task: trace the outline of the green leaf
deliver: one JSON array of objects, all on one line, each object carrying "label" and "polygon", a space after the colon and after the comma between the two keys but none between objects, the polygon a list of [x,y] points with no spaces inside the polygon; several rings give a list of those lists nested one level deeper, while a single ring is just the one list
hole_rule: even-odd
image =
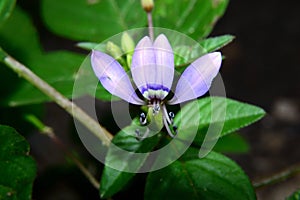
[{"label": "green leaf", "polygon": [[[59,35],[75,40],[99,42],[115,34],[128,29],[143,27],[147,24],[146,15],[141,6],[139,1],[95,0],[96,1],[84,0],[62,0],[60,1],[42,0],[42,14],[45,22],[51,31]],[[216,22],[224,13],[229,0],[208,0],[204,1],[192,0],[156,0],[153,14],[154,26],[159,27],[173,29],[191,36],[195,39],[203,38],[209,34]]]},{"label": "green leaf", "polygon": [[246,140],[241,136],[237,134],[231,134],[229,135],[225,135],[225,136],[220,138],[214,147],[213,151],[224,153],[246,153],[249,151],[250,147]]},{"label": "green leaf", "polygon": [[31,198],[32,185],[36,174],[36,166],[34,161],[29,155],[29,146],[26,140],[21,136],[12,128],[5,126],[0,125],[0,178],[0,199],[15,199],[30,200]]},{"label": "green leaf", "polygon": [[13,200],[18,200],[16,194],[12,188],[7,187],[0,185],[0,199],[3,200],[3,199],[6,200],[6,199]]},{"label": "green leaf", "polygon": [[36,59],[36,56],[42,55],[41,47],[38,36],[37,31],[33,25],[31,20],[28,15],[28,14],[23,11],[17,6],[16,6],[11,15],[2,27],[0,27],[0,39],[1,47],[7,52],[12,55],[23,63],[28,64],[27,61],[31,59],[31,60]]},{"label": "green leaf", "polygon": [[[148,154],[142,156],[136,157],[128,152],[142,153],[146,153],[151,151],[157,144],[159,140],[159,137],[155,136],[139,141],[134,135],[137,128],[142,131],[146,131],[143,128],[136,125],[132,125],[127,127],[118,133],[114,138],[112,142],[118,147],[125,150],[125,152],[121,151],[113,146],[109,149],[106,158],[106,163],[101,179],[100,195],[102,198],[106,198],[110,197],[122,189],[135,175],[135,173],[129,173],[128,171],[138,172],[143,165],[147,158]],[[109,166],[117,166],[119,170],[117,170]]]},{"label": "green leaf", "polygon": [[213,134],[208,139],[213,140],[217,139],[251,124],[262,118],[265,114],[264,110],[256,106],[221,97],[206,97],[186,104],[176,116],[174,120],[174,124],[180,129],[187,134],[191,130],[199,130],[194,142],[200,146],[208,130],[212,130]]},{"label": "green leaf", "polygon": [[2,25],[5,20],[9,17],[15,5],[16,1],[17,0],[1,0],[0,3],[0,26]]},{"label": "green leaf", "polygon": [[[15,58],[24,63],[27,64],[30,59],[35,59],[37,55],[41,55],[41,48],[39,44],[37,33],[30,20],[27,14],[22,11],[18,6],[13,11],[11,15],[5,23],[0,28],[0,43],[2,48],[11,55],[13,55]],[[12,70],[8,69],[4,64],[0,63],[0,72],[1,76],[0,81],[0,92],[2,95],[0,102],[1,105],[7,105],[7,98],[9,98],[11,94],[18,90],[19,88],[25,81],[21,80]]]},{"label": "green leaf", "polygon": [[46,25],[55,33],[76,40],[81,40],[98,42],[130,28],[135,28],[144,26],[146,23],[146,16],[140,5],[140,1],[99,0],[92,1],[90,0],[62,0],[58,1],[48,0],[42,0],[42,14]]},{"label": "green leaf", "polygon": [[237,199],[250,200],[256,199],[254,191],[248,178],[240,167],[235,162],[220,154],[212,152],[204,158],[200,159],[197,157],[198,149],[191,149],[185,154],[190,154],[184,159],[177,160],[167,167],[157,171],[151,172],[148,176],[144,196],[146,200],[159,199],[170,199],[174,200],[181,199],[194,199],[213,200],[218,199],[227,200],[233,200]]},{"label": "green leaf", "polygon": [[287,200],[300,200],[300,190],[297,191],[292,194],[292,195],[287,198]]},{"label": "green leaf", "polygon": [[213,27],[219,18],[222,16],[226,9],[229,1],[227,0],[179,0],[155,0],[155,7],[153,12],[154,24],[156,27],[160,27],[172,29],[186,34],[197,40],[206,37],[211,32]]},{"label": "green leaf", "polygon": [[225,46],[234,40],[234,36],[230,35],[222,35],[224,36],[213,37],[200,41],[200,45],[204,50],[205,48],[206,53],[215,51]]}]

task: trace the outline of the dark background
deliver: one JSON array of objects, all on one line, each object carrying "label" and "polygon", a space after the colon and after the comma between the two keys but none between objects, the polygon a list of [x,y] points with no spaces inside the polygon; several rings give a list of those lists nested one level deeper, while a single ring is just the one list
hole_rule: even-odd
[{"label": "dark background", "polygon": [[[299,162],[300,160],[300,152],[299,148],[300,142],[300,86],[299,82],[300,74],[300,1],[269,1],[265,0],[259,1],[238,1],[232,0],[229,5],[228,9],[224,16],[217,25],[212,35],[217,35],[228,33],[235,35],[236,38],[234,42],[221,51],[227,56],[221,72],[226,88],[227,96],[236,99],[254,104],[260,106],[266,110],[268,114],[263,120],[241,131],[251,144],[251,150],[249,154],[234,157],[254,182],[262,179],[263,177],[271,175]],[[258,190],[258,199],[284,199],[285,196],[300,188],[300,177],[298,176],[285,182],[271,186],[265,189]]]},{"label": "dark background", "polygon": [[[237,36],[234,42],[221,50],[226,57],[221,72],[225,84],[228,97],[260,106],[266,110],[268,114],[263,120],[242,130],[241,134],[251,143],[251,149],[249,153],[241,155],[229,155],[238,162],[254,182],[258,181],[265,177],[284,169],[292,165],[299,163],[300,155],[299,147],[300,143],[300,86],[299,82],[300,66],[300,1],[259,0],[245,1],[232,0],[225,15],[217,24],[211,36],[230,34]],[[48,167],[64,161],[64,157],[61,153],[47,138],[39,137],[31,137],[33,154],[38,160],[41,177],[36,180],[34,195],[36,199],[78,199],[80,195],[84,198],[87,194],[90,197],[97,196],[97,192],[82,177],[78,177],[79,171],[67,169],[53,169],[56,175],[47,177],[47,173],[43,173],[44,167]],[[35,0],[21,1],[18,3],[31,14],[39,31],[40,37],[45,49],[50,50],[61,48],[73,50],[75,42],[63,39],[52,34],[43,26],[39,14],[39,2]],[[257,190],[259,199],[282,199],[300,187],[300,177],[298,176],[281,183],[270,186],[264,189]],[[69,124],[63,125],[56,120],[61,117],[66,121],[71,121],[68,115],[54,104],[48,104],[46,123],[55,128],[59,134],[66,140],[64,130],[69,130]],[[34,152],[38,148],[36,142],[45,145],[46,152]],[[55,196],[54,194],[64,194],[67,196]],[[47,153],[51,153],[51,157],[46,157]],[[45,179],[51,182],[46,184]],[[142,195],[138,191],[136,195]],[[145,178],[141,176],[140,181]],[[81,185],[75,184],[79,181]],[[94,166],[92,161],[91,166]]]}]

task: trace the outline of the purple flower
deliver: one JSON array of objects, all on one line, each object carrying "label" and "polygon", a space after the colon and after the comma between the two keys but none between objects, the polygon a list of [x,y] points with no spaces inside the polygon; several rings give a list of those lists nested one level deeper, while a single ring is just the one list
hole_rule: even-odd
[{"label": "purple flower", "polygon": [[154,42],[147,36],[140,40],[135,48],[132,59],[131,70],[132,79],[144,98],[143,100],[138,97],[131,83],[130,79],[121,65],[112,57],[104,53],[94,50],[92,51],[91,62],[94,71],[104,88],[114,95],[117,96],[130,103],[138,105],[147,105],[153,108],[153,116],[162,111],[163,122],[169,134],[174,137],[169,127],[173,123],[167,112],[165,104],[178,104],[198,97],[203,95],[209,90],[212,81],[217,74],[221,65],[222,58],[220,52],[209,53],[197,59],[188,66],[179,79],[172,100],[165,99],[169,93],[172,85],[174,74],[174,56],[172,48],[168,40],[165,35],[161,34],[156,38]]}]

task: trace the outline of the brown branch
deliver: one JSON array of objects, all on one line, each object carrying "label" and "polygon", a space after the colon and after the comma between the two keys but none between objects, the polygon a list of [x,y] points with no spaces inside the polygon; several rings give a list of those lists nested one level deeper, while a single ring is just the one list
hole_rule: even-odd
[{"label": "brown branch", "polygon": [[90,130],[94,135],[100,139],[105,146],[109,146],[111,140],[112,140],[113,136],[103,127],[79,107],[68,99],[47,83],[35,74],[28,68],[24,65],[19,62],[12,57],[8,55],[0,48],[0,58],[4,63],[21,77],[25,79],[33,85],[50,98],[65,110]]},{"label": "brown branch", "polygon": [[267,177],[257,182],[254,182],[253,185],[255,189],[259,189],[266,186],[272,185],[285,180],[292,177],[296,176],[296,175],[300,174],[300,165],[298,164],[299,165],[295,165],[284,170],[269,177]]}]

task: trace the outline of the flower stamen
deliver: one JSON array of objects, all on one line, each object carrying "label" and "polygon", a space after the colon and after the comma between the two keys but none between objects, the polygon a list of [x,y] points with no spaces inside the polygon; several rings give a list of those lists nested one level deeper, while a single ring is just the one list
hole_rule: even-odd
[{"label": "flower stamen", "polygon": [[145,125],[147,122],[147,118],[145,114],[146,113],[142,113],[141,112],[140,117],[139,121],[140,119],[140,124],[143,125]]},{"label": "flower stamen", "polygon": [[159,101],[154,101],[153,106],[153,115],[155,115],[159,113],[160,109],[160,105]]},{"label": "flower stamen", "polygon": [[[174,114],[175,113],[171,112],[168,114],[167,110],[165,105],[162,105],[163,113],[163,120],[164,126],[165,126],[168,133],[172,138],[174,138],[176,134],[177,127],[173,125],[173,122]],[[172,126],[173,132],[171,130],[169,126],[171,125]],[[175,134],[172,133],[175,132]]]}]

